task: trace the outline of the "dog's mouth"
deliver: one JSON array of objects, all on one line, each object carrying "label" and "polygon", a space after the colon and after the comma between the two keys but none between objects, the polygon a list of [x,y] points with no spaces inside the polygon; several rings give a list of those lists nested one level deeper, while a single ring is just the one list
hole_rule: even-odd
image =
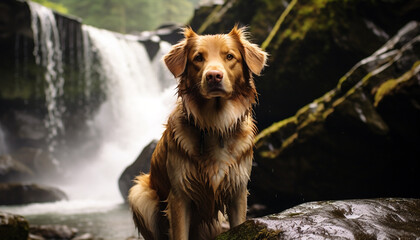
[{"label": "dog's mouth", "polygon": [[208,86],[207,93],[208,96],[211,97],[222,97],[227,95],[227,93],[223,86],[220,84],[215,84],[217,85]]}]

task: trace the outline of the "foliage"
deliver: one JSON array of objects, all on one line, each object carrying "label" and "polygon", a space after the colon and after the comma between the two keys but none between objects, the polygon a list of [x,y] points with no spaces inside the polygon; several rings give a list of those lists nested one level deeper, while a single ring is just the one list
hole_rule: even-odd
[{"label": "foliage", "polygon": [[31,1],[39,3],[58,12],[61,13],[65,14],[68,13],[68,9],[64,6],[62,5],[64,4],[52,2],[48,0],[33,0]]},{"label": "foliage", "polygon": [[[68,13],[83,18],[83,23],[110,30],[125,33],[148,30],[153,30],[166,23],[172,23],[185,24],[192,16],[194,8],[198,0],[91,0],[87,1],[73,0],[49,0],[56,4],[63,5],[68,8]],[[37,0],[45,3],[48,0]]]}]

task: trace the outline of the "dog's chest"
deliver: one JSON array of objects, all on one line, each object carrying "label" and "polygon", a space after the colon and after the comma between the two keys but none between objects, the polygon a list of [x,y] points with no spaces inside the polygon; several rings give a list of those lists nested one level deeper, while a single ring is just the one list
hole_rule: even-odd
[{"label": "dog's chest", "polygon": [[168,160],[168,174],[171,179],[172,184],[183,190],[194,201],[200,205],[216,201],[221,202],[216,199],[225,199],[233,194],[240,188],[246,187],[250,174],[252,162],[252,152],[254,133],[251,123],[243,122],[233,131],[228,134],[223,134],[204,132],[191,125],[178,122],[173,125],[173,144],[170,145],[170,152]]},{"label": "dog's chest", "polygon": [[[201,131],[191,131],[191,136],[183,140],[190,144],[183,144],[191,154],[188,162],[195,167],[188,168],[192,171],[191,175],[195,176],[194,179],[200,182],[196,186],[209,186],[215,192],[222,190],[227,190],[231,191],[240,186],[247,183],[252,162],[252,136],[245,134],[233,134],[230,136],[223,136],[213,133],[204,133]],[[192,141],[195,137],[196,141]]]}]

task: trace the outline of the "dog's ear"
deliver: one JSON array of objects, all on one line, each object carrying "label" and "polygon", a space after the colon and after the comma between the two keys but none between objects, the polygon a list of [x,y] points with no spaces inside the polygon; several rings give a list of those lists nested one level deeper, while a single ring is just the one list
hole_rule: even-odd
[{"label": "dog's ear", "polygon": [[243,57],[246,63],[249,68],[254,74],[259,75],[266,64],[268,54],[260,48],[255,44],[252,43],[247,40],[247,33],[245,32],[245,28],[239,28],[236,24],[235,26],[228,35],[238,40],[243,47]]},{"label": "dog's ear", "polygon": [[171,72],[175,77],[179,77],[184,71],[186,66],[187,60],[187,52],[186,47],[189,39],[196,37],[197,35],[190,27],[186,27],[183,32],[185,37],[185,39],[173,46],[169,53],[164,56],[164,61],[166,65]]}]

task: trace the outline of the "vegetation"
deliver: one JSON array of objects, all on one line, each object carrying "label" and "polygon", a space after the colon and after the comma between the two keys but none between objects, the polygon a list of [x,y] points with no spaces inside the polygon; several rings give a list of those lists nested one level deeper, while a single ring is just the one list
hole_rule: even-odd
[{"label": "vegetation", "polygon": [[73,0],[34,0],[59,12],[77,16],[83,19],[83,23],[97,27],[103,28],[123,33],[127,33],[148,30],[153,30],[157,28],[162,24],[171,23],[185,24],[193,16],[194,8],[198,4],[199,0],[91,0],[87,1]]},{"label": "vegetation", "polygon": [[64,6],[62,4],[53,2],[46,0],[33,0],[31,1],[39,3],[49,8],[53,9],[58,12],[65,14],[69,13],[68,12],[68,9]]}]

